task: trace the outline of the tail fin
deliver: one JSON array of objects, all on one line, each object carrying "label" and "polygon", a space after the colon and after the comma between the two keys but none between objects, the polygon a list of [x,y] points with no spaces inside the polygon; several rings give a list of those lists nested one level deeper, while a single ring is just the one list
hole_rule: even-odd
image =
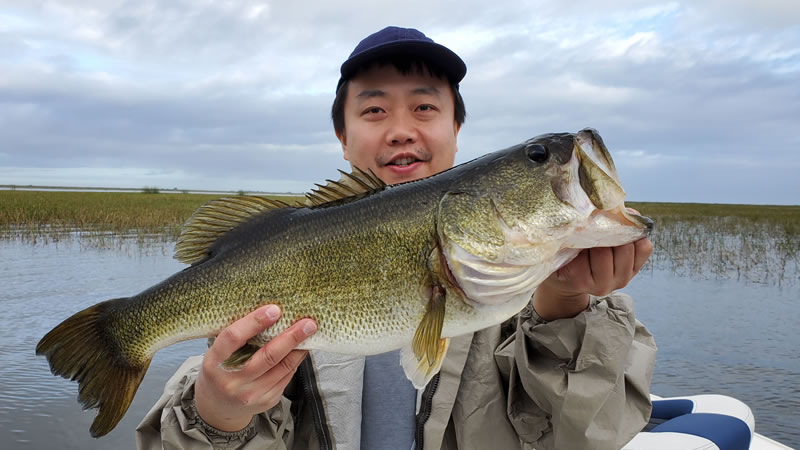
[{"label": "tail fin", "polygon": [[100,303],[75,314],[61,323],[43,337],[36,347],[36,354],[47,356],[52,373],[79,382],[78,400],[84,409],[100,408],[90,428],[91,436],[98,438],[110,432],[122,418],[130,405],[137,389],[149,366],[151,358],[139,364],[128,360],[120,350],[119,344],[108,328],[108,310],[113,308],[113,303],[128,300],[121,298]]}]

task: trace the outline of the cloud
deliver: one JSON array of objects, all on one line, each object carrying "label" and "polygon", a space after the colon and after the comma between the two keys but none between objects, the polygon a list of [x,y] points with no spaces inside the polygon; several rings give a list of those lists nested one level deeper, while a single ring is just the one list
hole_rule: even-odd
[{"label": "cloud", "polygon": [[[747,195],[735,186],[758,169],[759,190],[769,191],[769,176],[783,187],[771,195],[772,202],[795,203],[800,186],[786,168],[799,165],[797,124],[800,108],[800,7],[796,2],[764,1],[649,2],[637,1],[512,2],[494,5],[476,1],[433,3],[414,0],[394,9],[364,1],[324,2],[310,6],[283,2],[233,1],[211,2],[147,0],[117,3],[86,1],[0,2],[0,164],[3,181],[12,177],[21,185],[38,170],[64,180],[101,180],[135,187],[146,180],[186,184],[192,188],[233,186],[237,189],[269,190],[269,186],[308,186],[346,167],[328,117],[339,66],[360,38],[386,25],[416,26],[462,55],[470,69],[461,86],[469,117],[459,136],[459,162],[542,133],[594,127],[604,136],[631,191],[654,198],[687,200],[692,182],[694,192],[713,192],[715,201],[738,202]],[[688,179],[681,174],[688,168],[713,175]],[[662,180],[662,191],[652,190],[652,179]]]}]

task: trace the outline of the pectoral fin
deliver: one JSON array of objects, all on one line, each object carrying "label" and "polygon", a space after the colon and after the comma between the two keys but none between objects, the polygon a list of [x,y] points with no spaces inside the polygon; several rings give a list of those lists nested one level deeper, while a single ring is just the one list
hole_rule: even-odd
[{"label": "pectoral fin", "polygon": [[439,370],[446,353],[449,343],[449,339],[441,339],[441,333],[444,321],[445,307],[445,290],[440,286],[434,286],[425,314],[417,329],[411,344],[401,349],[401,363],[407,376],[417,388],[422,388]]}]

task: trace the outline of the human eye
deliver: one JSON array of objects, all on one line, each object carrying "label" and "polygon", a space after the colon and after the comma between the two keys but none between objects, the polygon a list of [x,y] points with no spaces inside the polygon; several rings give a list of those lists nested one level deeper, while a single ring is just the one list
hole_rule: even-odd
[{"label": "human eye", "polygon": [[437,110],[435,106],[430,104],[423,104],[416,107],[417,111],[424,112],[428,112]]},{"label": "human eye", "polygon": [[362,115],[377,115],[381,114],[385,112],[383,108],[375,106],[365,108],[362,112]]}]

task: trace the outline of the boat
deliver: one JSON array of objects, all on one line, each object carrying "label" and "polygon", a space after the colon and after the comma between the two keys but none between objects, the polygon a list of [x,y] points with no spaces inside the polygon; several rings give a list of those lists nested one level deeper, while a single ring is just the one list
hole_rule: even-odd
[{"label": "boat", "polygon": [[653,406],[649,425],[622,448],[627,450],[793,450],[787,446],[755,432],[755,419],[751,410],[745,403],[733,397],[712,394],[665,398],[650,394]]}]

